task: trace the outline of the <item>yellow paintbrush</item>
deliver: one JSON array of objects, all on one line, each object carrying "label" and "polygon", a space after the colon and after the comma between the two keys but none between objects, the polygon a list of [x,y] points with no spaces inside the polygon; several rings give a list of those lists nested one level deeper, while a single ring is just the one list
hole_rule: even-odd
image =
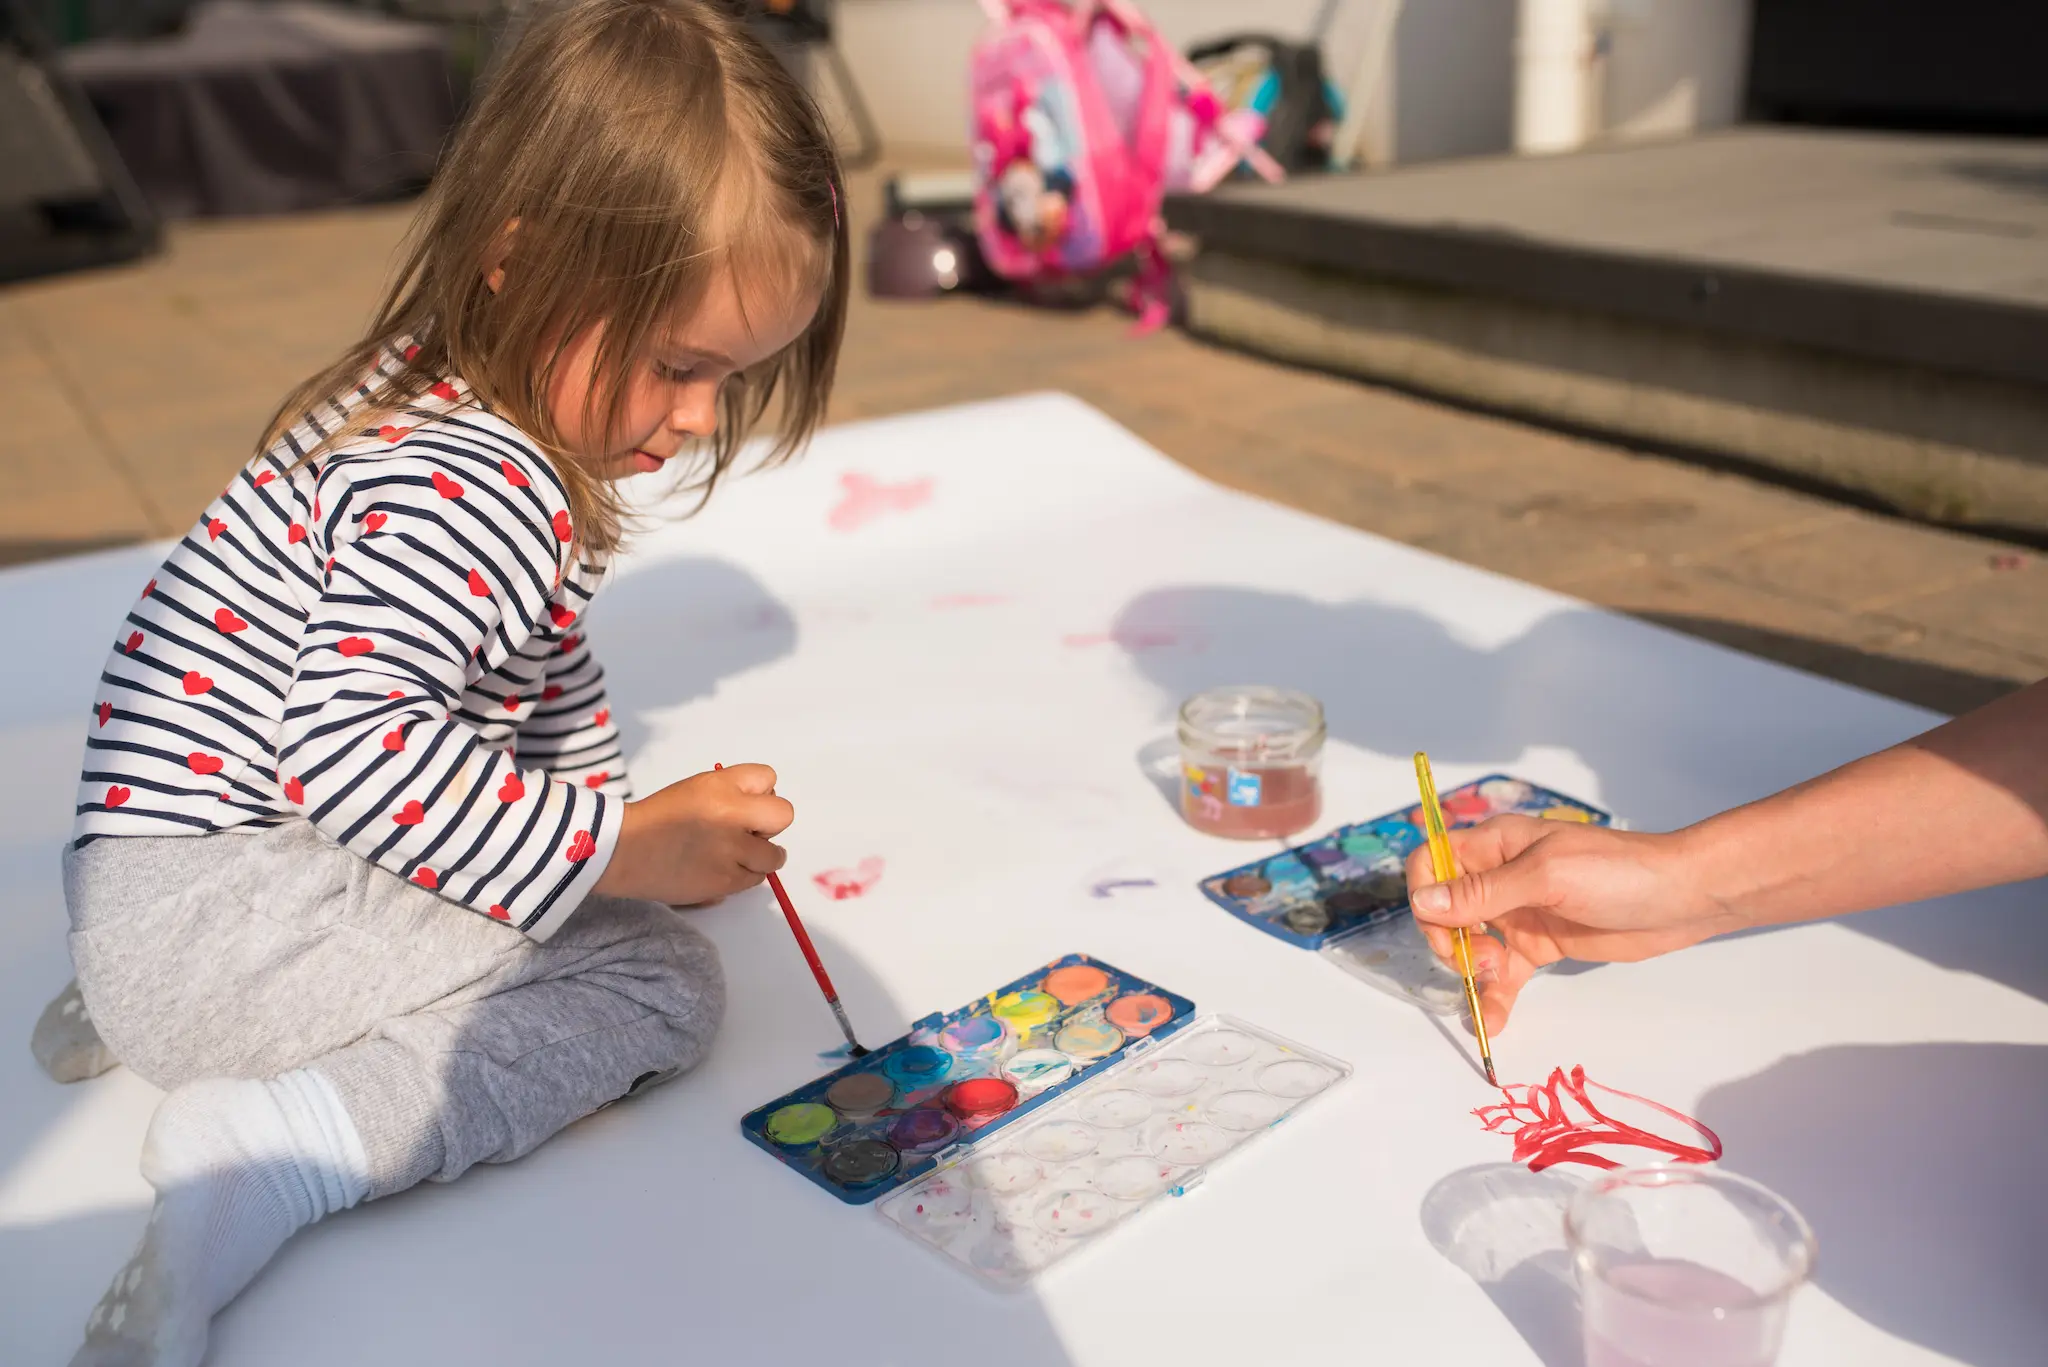
[{"label": "yellow paintbrush", "polygon": [[[1414,760],[1435,878],[1442,883],[1447,883],[1459,876],[1426,752],[1416,752]],[[1490,1085],[1498,1086],[1480,1001],[1469,937],[1465,928],[1452,928],[1452,936],[1485,1075]]]}]

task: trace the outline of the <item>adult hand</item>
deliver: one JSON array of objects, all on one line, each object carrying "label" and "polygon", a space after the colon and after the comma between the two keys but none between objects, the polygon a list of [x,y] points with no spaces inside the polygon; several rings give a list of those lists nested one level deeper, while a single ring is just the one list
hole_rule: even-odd
[{"label": "adult hand", "polygon": [[1564,958],[1597,961],[1635,961],[1678,949],[1736,927],[1734,919],[1699,887],[1685,866],[1684,836],[1619,831],[1594,825],[1502,815],[1473,827],[1449,832],[1460,876],[1447,884],[1437,883],[1426,845],[1410,855],[1406,871],[1415,918],[1434,951],[1455,969],[1457,965],[1450,927],[1468,927],[1488,1033],[1503,1030],[1519,992],[1538,968]]},{"label": "adult hand", "polygon": [[643,799],[626,804],[620,835],[610,862],[593,890],[602,895],[651,899],[677,906],[703,904],[753,886],[783,866],[787,853],[769,839],[785,830],[795,818],[792,804],[774,794],[776,773],[765,765],[743,764],[697,775],[661,789]]}]

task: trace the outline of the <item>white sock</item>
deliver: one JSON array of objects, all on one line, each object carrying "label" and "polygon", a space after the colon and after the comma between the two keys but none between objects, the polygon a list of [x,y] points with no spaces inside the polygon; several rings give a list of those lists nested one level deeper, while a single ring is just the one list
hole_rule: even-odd
[{"label": "white sock", "polygon": [[196,1367],[205,1353],[210,1320],[256,1276],[293,1233],[327,1215],[361,1201],[368,1188],[368,1162],[364,1146],[333,1085],[318,1072],[301,1068],[269,1080],[208,1079],[189,1084],[166,1096],[151,1120],[140,1168],[158,1194],[141,1245],[92,1313],[72,1367]]}]

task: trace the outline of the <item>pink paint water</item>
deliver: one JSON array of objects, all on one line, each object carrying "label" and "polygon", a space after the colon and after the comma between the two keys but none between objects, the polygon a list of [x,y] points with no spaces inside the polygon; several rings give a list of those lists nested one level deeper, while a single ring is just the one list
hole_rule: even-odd
[{"label": "pink paint water", "polygon": [[[1293,835],[1314,825],[1321,812],[1321,795],[1318,774],[1305,766],[1256,766],[1243,769],[1213,766],[1184,771],[1181,808],[1189,824],[1206,833],[1240,839],[1278,838]],[[1255,794],[1254,801],[1232,801],[1233,791],[1239,799]]]},{"label": "pink paint water", "polygon": [[1702,1264],[1680,1259],[1652,1259],[1606,1267],[1596,1275],[1582,1277],[1586,1367],[1771,1367],[1777,1357],[1786,1312],[1783,1300],[1764,1301],[1742,1282]]},{"label": "pink paint water", "polygon": [[842,498],[828,513],[828,525],[835,531],[854,531],[888,513],[911,510],[924,506],[932,496],[934,481],[928,477],[910,480],[900,484],[885,484],[869,476],[854,471],[841,475]]}]

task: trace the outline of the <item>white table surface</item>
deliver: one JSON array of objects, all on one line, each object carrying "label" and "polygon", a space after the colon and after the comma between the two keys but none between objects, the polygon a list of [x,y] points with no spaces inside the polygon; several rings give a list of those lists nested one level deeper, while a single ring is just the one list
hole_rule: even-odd
[{"label": "white table surface", "polygon": [[[575,1127],[526,1160],[355,1210],[302,1235],[217,1324],[214,1364],[932,1362],[960,1335],[978,1364],[1574,1363],[1577,1349],[1544,1183],[1502,1173],[1510,1145],[1468,1115],[1492,1095],[1431,1019],[1207,905],[1193,884],[1246,851],[1183,827],[1142,764],[1191,690],[1253,679],[1310,689],[1330,713],[1326,822],[1365,818],[1414,799],[1409,753],[1429,748],[1444,786],[1507,768],[1663,829],[1777,788],[1929,726],[1927,714],[1205,484],[1071,398],[1038,396],[833,429],[798,466],[730,484],[702,517],[647,535],[590,617],[643,790],[720,762],[771,761],[797,806],[790,881],[863,1038],[878,1043],[1066,951],[1088,951],[1355,1065],[1353,1078],[1210,1176],[1015,1294],[987,1290],[863,1209],[840,1206],[741,1139],[741,1113],[820,1072],[836,1032],[765,892],[697,914],[725,956],[733,1004],[718,1048],[697,1073]],[[1811,1216],[1823,1245],[1817,1282],[1798,1299],[1784,1364],[2037,1363],[2048,1339],[2041,1140],[2048,1128],[2048,937],[2042,885],[1713,943],[1657,961],[1540,979],[1497,1048],[1504,1075],[1533,1082],[1560,1063],[1698,1115],[1724,1137],[1727,1165],[1780,1189]],[[119,614],[159,552],[141,548],[0,573],[0,619],[10,624],[0,817],[0,1363],[58,1363],[145,1219],[135,1151],[157,1094],[125,1070],[66,1090],[36,1074],[24,1044],[37,1011],[68,975],[58,868],[93,681]],[[849,472],[893,485],[931,479],[929,500],[842,531],[827,525]],[[864,899],[827,902],[809,876],[875,854],[887,872]],[[1159,887],[1089,896],[1103,876],[1154,877]]]}]

